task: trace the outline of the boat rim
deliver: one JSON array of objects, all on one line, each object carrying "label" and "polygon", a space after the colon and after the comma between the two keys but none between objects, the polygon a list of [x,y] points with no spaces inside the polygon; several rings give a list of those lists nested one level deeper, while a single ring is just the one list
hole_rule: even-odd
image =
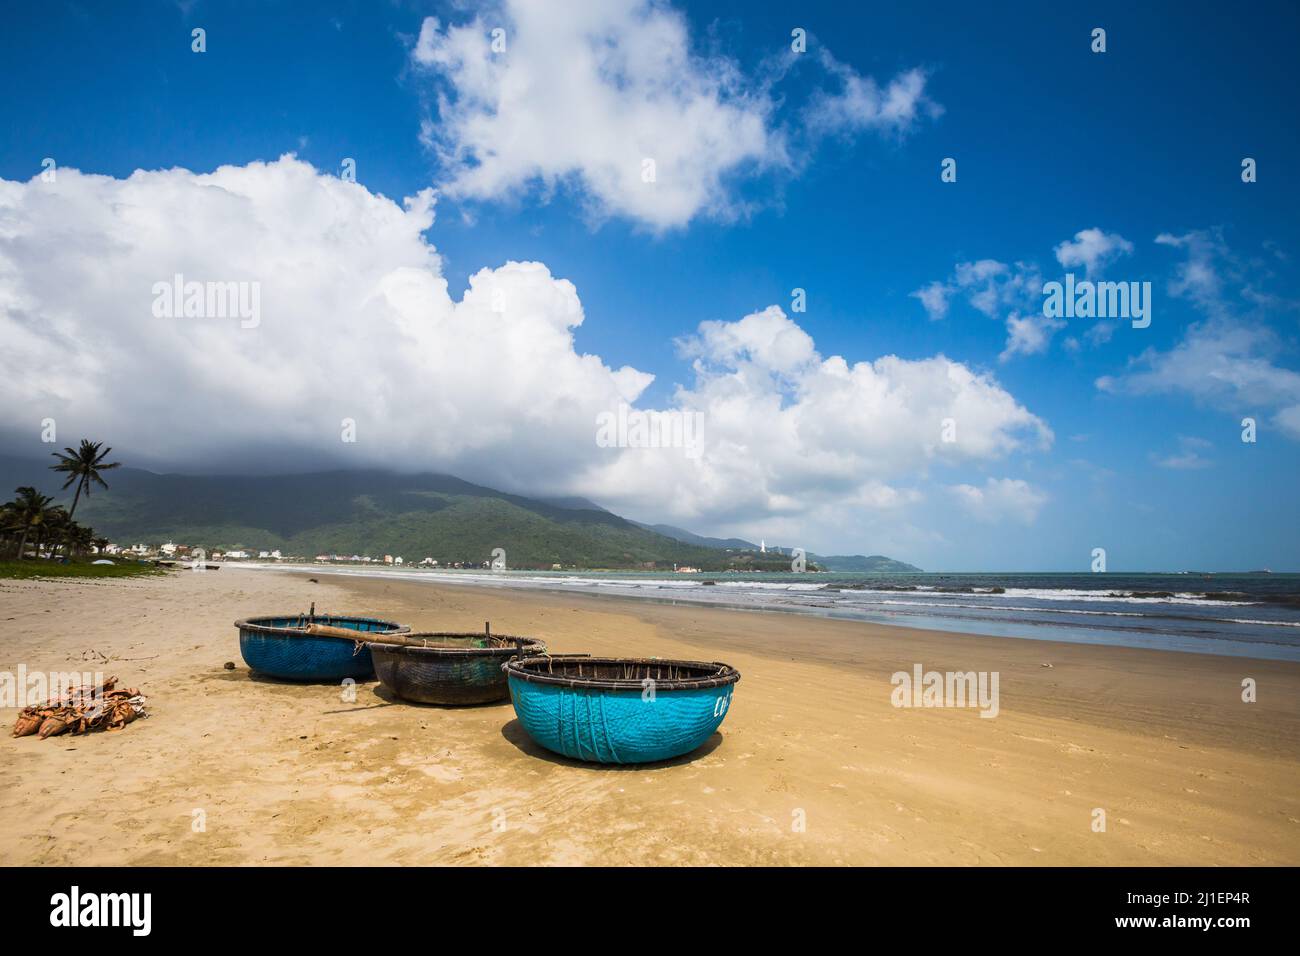
[{"label": "boat rim", "polygon": [[643,679],[611,679],[565,676],[533,671],[528,668],[557,661],[581,659],[582,663],[598,664],[671,666],[692,668],[705,672],[701,677],[654,681],[655,691],[702,689],[726,686],[737,682],[741,675],[737,669],[722,662],[707,662],[677,659],[596,657],[576,654],[572,655],[544,655],[507,661],[502,667],[508,676],[532,683],[590,689],[643,691]]},{"label": "boat rim", "polygon": [[[265,635],[285,637],[296,636],[330,640],[346,640],[332,635],[308,635],[304,626],[276,626],[260,623],[267,620],[279,620],[297,617],[305,620],[307,615],[268,614],[254,616],[238,620],[233,625],[241,631]],[[387,629],[381,632],[373,631],[358,631],[359,639],[368,634],[407,634],[410,630],[409,625],[404,625],[384,619],[366,615],[342,613],[315,614],[313,622],[326,623],[342,619],[387,625]]]},{"label": "boat rim", "polygon": [[449,647],[433,644],[423,646],[404,644],[391,644],[381,640],[368,642],[373,650],[404,656],[422,656],[420,652],[436,652],[436,656],[481,656],[486,657],[518,655],[522,651],[535,656],[546,647],[542,639],[503,634],[485,635],[481,632],[414,632],[402,635],[409,639],[463,638],[490,638],[522,643],[522,648],[516,643],[495,647]]}]

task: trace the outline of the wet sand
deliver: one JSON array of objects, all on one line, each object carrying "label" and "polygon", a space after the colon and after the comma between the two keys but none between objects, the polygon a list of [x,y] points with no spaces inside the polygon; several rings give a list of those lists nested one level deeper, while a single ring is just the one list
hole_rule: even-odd
[{"label": "wet sand", "polygon": [[[0,671],[100,670],[147,694],[151,716],[117,733],[0,740],[0,864],[956,864],[1300,865],[1300,664],[962,635],[777,614],[665,605],[578,595],[486,589],[255,571],[227,567],[217,572],[107,581],[0,582]],[[491,619],[493,632],[541,636],[554,651],[725,660],[743,673],[721,732],[690,757],[642,768],[601,767],[568,761],[537,748],[516,722],[510,703],[458,709],[413,706],[386,699],[375,682],[360,684],[351,703],[337,686],[281,684],[251,675],[239,654],[234,619],[255,614],[302,611],[314,600],[319,611],[366,611],[423,629],[476,630]],[[1000,713],[990,720],[971,708],[896,708],[890,676],[920,663],[926,671],[997,671]],[[1258,684],[1258,702],[1243,703],[1240,682],[1249,676]],[[18,711],[0,710],[8,728]]]}]

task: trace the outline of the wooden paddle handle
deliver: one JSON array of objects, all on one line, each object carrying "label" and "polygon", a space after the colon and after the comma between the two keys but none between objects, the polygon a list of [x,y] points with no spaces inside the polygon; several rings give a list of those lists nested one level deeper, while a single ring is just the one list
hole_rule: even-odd
[{"label": "wooden paddle handle", "polygon": [[343,638],[358,641],[369,641],[382,640],[386,642],[398,635],[385,635],[380,632],[371,632],[314,623],[308,623],[305,629],[306,633],[311,636]]},{"label": "wooden paddle handle", "polygon": [[365,643],[382,643],[409,646],[427,647],[431,643],[426,639],[411,638],[404,634],[397,634],[373,631],[362,631],[313,623],[308,623],[304,632],[310,636],[342,638]]}]

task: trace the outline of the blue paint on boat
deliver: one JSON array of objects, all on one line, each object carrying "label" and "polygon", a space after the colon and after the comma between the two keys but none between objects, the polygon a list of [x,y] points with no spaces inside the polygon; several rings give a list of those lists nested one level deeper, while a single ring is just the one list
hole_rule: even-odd
[{"label": "blue paint on boat", "polygon": [[[252,671],[268,676],[293,681],[340,681],[346,678],[360,680],[372,678],[374,670],[369,645],[357,649],[354,641],[342,638],[305,635],[304,630],[307,619],[302,615],[249,618],[235,623],[239,630],[241,654]],[[310,620],[314,623],[353,630],[361,633],[399,634],[408,632],[410,627],[370,617],[317,614]]]},{"label": "blue paint on boat", "polygon": [[[630,662],[605,659],[537,658],[505,664],[512,702],[521,725],[540,746],[573,759],[600,763],[629,764],[667,760],[696,750],[718,730],[731,706],[739,673],[725,664],[675,661]],[[665,675],[663,680],[653,680],[653,694],[646,680],[657,673]],[[631,677],[616,676],[619,668]]]}]

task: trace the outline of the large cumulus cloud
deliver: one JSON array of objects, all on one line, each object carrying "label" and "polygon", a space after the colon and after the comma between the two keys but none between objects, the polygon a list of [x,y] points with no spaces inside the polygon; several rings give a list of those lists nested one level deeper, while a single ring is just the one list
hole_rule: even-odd
[{"label": "large cumulus cloud", "polygon": [[[989,376],[943,356],[917,360],[822,356],[805,330],[774,306],[734,321],[707,322],[677,343],[690,381],[677,388],[669,410],[701,413],[701,450],[602,448],[595,439],[597,417],[627,403],[633,410],[654,376],[577,350],[573,335],[585,318],[577,289],[538,262],[510,262],[477,272],[458,299],[448,289],[438,253],[425,237],[434,220],[434,198],[428,191],[398,203],[288,157],[199,174],[181,169],[138,171],[125,180],[60,169],[56,181],[0,182],[0,429],[35,440],[42,418],[55,418],[64,439],[87,435],[109,441],[122,457],[175,467],[227,470],[341,464],[442,470],[509,490],[541,494],[582,494],[649,519],[692,521],[705,528],[753,529],[775,519],[831,538],[847,509],[878,515],[905,511],[924,496],[929,468],[949,464],[978,467],[1051,442],[1051,430]],[[158,317],[153,308],[155,285],[177,274],[189,281],[257,282],[261,291],[261,322],[247,329],[236,318]],[[356,442],[342,442],[342,420],[356,422]],[[954,420],[956,441],[943,441],[944,419]]]}]

